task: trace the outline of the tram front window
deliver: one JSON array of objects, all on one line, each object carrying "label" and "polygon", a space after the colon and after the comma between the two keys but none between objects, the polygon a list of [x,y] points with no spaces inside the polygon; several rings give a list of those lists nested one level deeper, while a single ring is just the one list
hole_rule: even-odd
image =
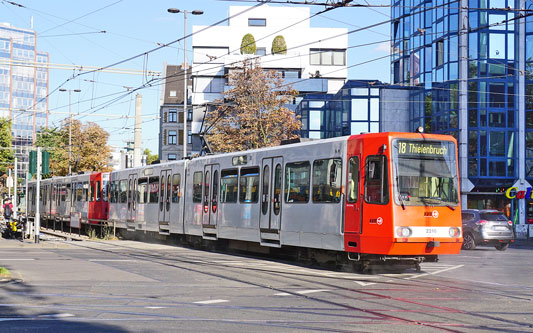
[{"label": "tram front window", "polygon": [[455,206],[459,203],[458,181],[455,146],[453,142],[447,141],[438,142],[434,141],[396,140],[393,142],[394,152],[394,164],[395,200],[396,204],[404,206]]}]

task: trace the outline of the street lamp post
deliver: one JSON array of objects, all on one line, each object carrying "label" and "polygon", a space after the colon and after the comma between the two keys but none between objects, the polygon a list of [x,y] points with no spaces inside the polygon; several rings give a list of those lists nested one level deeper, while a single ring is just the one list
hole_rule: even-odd
[{"label": "street lamp post", "polygon": [[72,145],[72,122],[71,103],[71,93],[72,91],[77,92],[81,92],[81,90],[79,89],[73,89],[75,90],[61,88],[59,91],[64,92],[68,91],[69,93],[69,175],[71,175],[71,159],[72,151],[71,149]]},{"label": "street lamp post", "polygon": [[187,133],[187,119],[188,115],[187,104],[187,37],[187,13],[190,13],[194,15],[202,15],[204,11],[200,10],[194,10],[192,11],[182,10],[175,8],[169,8],[167,11],[170,13],[183,13],[184,15],[184,64],[183,68],[184,72],[184,83],[183,108],[184,112],[183,116],[183,158],[187,158],[188,131]]}]

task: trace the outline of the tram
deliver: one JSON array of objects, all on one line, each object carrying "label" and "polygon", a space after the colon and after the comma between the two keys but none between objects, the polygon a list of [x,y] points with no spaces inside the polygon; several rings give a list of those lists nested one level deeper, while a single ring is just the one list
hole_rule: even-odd
[{"label": "tram", "polygon": [[[41,182],[41,214],[43,218],[65,221],[69,208],[82,213],[82,221],[105,220],[120,229],[163,236],[175,235],[189,239],[193,238],[204,241],[237,241],[253,244],[261,251],[291,249],[315,250],[344,255],[347,259],[363,265],[373,262],[411,262],[417,264],[425,260],[436,261],[439,254],[456,254],[461,250],[462,238],[456,140],[452,136],[417,133],[392,133],[370,133],[218,155],[212,155],[113,172],[54,178]],[[95,195],[84,195],[88,190]]]}]

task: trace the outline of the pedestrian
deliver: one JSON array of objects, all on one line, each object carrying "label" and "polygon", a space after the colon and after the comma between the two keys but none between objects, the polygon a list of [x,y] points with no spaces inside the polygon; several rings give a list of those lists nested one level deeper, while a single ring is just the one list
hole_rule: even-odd
[{"label": "pedestrian", "polygon": [[4,202],[3,207],[2,205],[3,213],[4,217],[6,221],[9,221],[11,218],[13,214],[13,205],[10,198],[7,198]]}]

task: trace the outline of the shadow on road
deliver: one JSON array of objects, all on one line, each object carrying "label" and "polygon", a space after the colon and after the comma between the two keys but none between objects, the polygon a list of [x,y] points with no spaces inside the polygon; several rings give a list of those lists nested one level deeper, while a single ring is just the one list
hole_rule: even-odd
[{"label": "shadow on road", "polygon": [[[0,282],[0,332],[33,331],[68,332],[127,332],[119,327],[104,324],[84,322],[76,318],[79,311],[60,311],[54,310],[55,307],[47,308],[55,304],[47,302],[48,298],[38,293],[35,288],[21,280],[13,279],[7,279]],[[8,265],[3,266],[8,269],[15,275]]]}]

